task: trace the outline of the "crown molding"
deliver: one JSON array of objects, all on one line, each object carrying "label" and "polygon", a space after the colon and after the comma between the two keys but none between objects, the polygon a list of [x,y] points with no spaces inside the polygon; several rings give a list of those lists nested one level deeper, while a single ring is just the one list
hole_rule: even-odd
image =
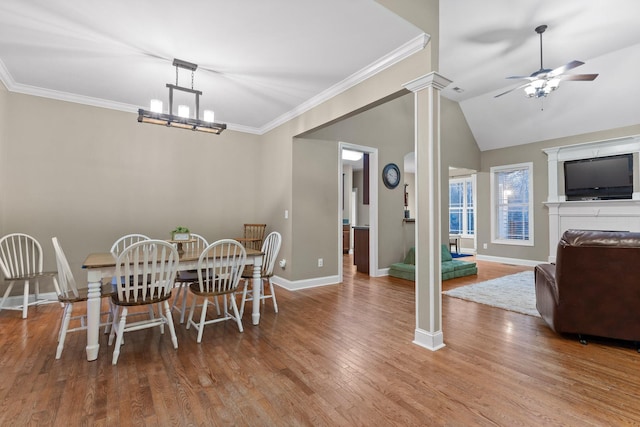
[{"label": "crown molding", "polygon": [[42,88],[34,86],[16,83],[3,62],[0,58],[0,78],[7,89],[11,92],[29,95],[64,101],[98,107],[122,111],[126,112],[137,113],[139,107],[134,105],[85,96],[73,94],[66,92]]},{"label": "crown molding", "polygon": [[430,35],[423,33],[366,67],[348,77],[342,81],[306,101],[290,111],[282,115],[259,129],[261,135],[279,126],[313,108],[373,76],[394,65],[424,48],[430,40]]}]

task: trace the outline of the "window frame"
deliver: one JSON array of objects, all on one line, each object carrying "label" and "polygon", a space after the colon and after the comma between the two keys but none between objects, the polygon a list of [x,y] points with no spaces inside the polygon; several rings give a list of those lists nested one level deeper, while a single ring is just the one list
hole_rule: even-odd
[{"label": "window frame", "polygon": [[[476,175],[474,174],[469,176],[453,177],[449,178],[449,234],[451,234],[451,209],[450,190],[452,182],[453,184],[463,182],[463,189],[462,194],[463,204],[461,213],[462,225],[462,233],[459,235],[463,238],[475,238],[477,231],[477,194]],[[473,226],[474,233],[472,234],[468,233],[469,228],[468,219],[468,212],[469,210],[467,202],[467,185],[471,185],[472,194]]]},{"label": "window frame", "polygon": [[[525,246],[534,246],[534,234],[533,183],[533,162],[526,162],[524,163],[512,164],[508,165],[496,166],[490,168],[491,225],[491,243],[495,244]],[[498,226],[497,222],[499,217],[498,212],[498,203],[497,199],[498,191],[498,182],[497,175],[501,173],[516,171],[519,170],[527,170],[528,180],[527,186],[528,190],[528,240],[498,238]]]}]

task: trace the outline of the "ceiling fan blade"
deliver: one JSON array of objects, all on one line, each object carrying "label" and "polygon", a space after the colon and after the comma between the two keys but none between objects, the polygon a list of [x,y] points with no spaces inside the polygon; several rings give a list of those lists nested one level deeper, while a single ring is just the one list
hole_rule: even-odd
[{"label": "ceiling fan blade", "polygon": [[565,75],[560,77],[563,81],[567,80],[568,81],[592,81],[600,74],[577,74],[573,75]]},{"label": "ceiling fan blade", "polygon": [[584,62],[583,62],[575,60],[565,65],[552,70],[548,74],[549,77],[554,77],[562,74],[569,70],[573,69],[584,64]]},{"label": "ceiling fan blade", "polygon": [[530,85],[530,83],[525,83],[525,84],[515,87],[504,92],[494,96],[494,98],[496,98],[509,93],[518,89],[520,89]]},{"label": "ceiling fan blade", "polygon": [[510,76],[505,78],[510,79],[526,79],[530,81],[536,80],[536,77],[528,76]]}]

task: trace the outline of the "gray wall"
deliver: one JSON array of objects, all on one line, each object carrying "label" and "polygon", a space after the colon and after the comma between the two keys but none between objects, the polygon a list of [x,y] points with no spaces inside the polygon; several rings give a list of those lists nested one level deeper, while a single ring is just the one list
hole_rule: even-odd
[{"label": "gray wall", "polygon": [[449,216],[448,212],[449,200],[449,167],[461,168],[475,170],[480,170],[480,151],[466,120],[458,103],[442,97],[441,110],[441,166],[442,185],[441,189],[442,205],[441,226],[442,234],[441,238],[443,243],[448,242],[449,226]]},{"label": "gray wall", "polygon": [[[293,146],[293,209],[296,218],[293,222],[292,234],[300,244],[292,255],[292,263],[297,279],[301,280],[337,274],[338,268],[337,260],[338,214],[338,188],[339,182],[338,145],[327,141],[307,139],[295,139]],[[323,259],[323,267],[318,267],[318,257]],[[314,159],[308,162],[304,159]]]},{"label": "gray wall", "polygon": [[[386,268],[391,264],[404,258],[404,243],[402,239],[403,197],[403,189],[401,185],[392,190],[386,188],[382,182],[381,173],[383,166],[391,162],[397,164],[403,173],[404,155],[413,150],[414,139],[413,112],[413,94],[407,94],[388,102],[324,128],[306,135],[306,139],[317,139],[329,141],[335,146],[341,141],[378,149],[378,189],[378,228],[379,232],[378,249],[378,268]],[[326,234],[338,235],[334,230],[337,224],[335,219],[330,229],[325,230]],[[337,165],[337,149],[336,157],[326,161]],[[339,252],[337,239],[334,243],[334,253]],[[294,183],[299,179],[294,173]],[[328,163],[326,169],[331,170]],[[336,192],[335,199],[339,197]],[[337,191],[336,185],[333,191]]]},{"label": "gray wall", "polygon": [[37,237],[45,251],[45,269],[55,269],[55,259],[50,237],[58,236],[78,280],[86,275],[80,268],[87,253],[108,251],[112,243],[123,234],[142,233],[155,238],[167,239],[176,226],[183,225],[213,241],[220,238],[242,236],[243,223],[266,222],[258,208],[260,202],[251,196],[259,192],[258,182],[261,146],[257,135],[227,131],[219,136],[138,123],[134,114],[19,94],[0,92],[0,99],[12,106],[0,115],[5,124],[2,128],[0,181],[3,185],[1,226],[3,233],[24,232]]},{"label": "gray wall", "polygon": [[[0,81],[0,167],[2,167],[4,160],[4,155],[6,143],[6,136],[8,127],[6,120],[6,108],[8,96],[8,92],[2,83]],[[4,227],[5,222],[4,219],[4,196],[6,192],[6,187],[5,189],[6,181],[0,170],[0,236],[6,235]]]}]

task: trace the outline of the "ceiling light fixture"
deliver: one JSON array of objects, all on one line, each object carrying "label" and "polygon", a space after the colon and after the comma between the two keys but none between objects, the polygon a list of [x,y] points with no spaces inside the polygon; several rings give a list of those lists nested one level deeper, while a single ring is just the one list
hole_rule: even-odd
[{"label": "ceiling light fixture", "polygon": [[535,32],[539,35],[540,43],[540,69],[536,71],[529,76],[516,76],[506,77],[510,79],[528,80],[528,82],[514,88],[510,89],[495,96],[496,98],[509,93],[517,89],[523,88],[526,96],[530,98],[538,98],[545,97],[552,92],[558,89],[561,81],[593,81],[599,74],[566,74],[566,72],[584,64],[584,62],[576,60],[572,61],[565,65],[554,69],[546,69],[543,65],[543,53],[542,36],[548,25],[541,25],[535,28]]},{"label": "ceiling light fixture", "polygon": [[342,152],[342,156],[343,160],[354,161],[358,161],[363,157],[363,153],[345,149],[343,149]]},{"label": "ceiling light fixture", "polygon": [[[199,65],[174,58],[173,64],[176,68],[176,85],[167,83],[166,86],[169,90],[169,114],[163,113],[163,106],[162,101],[155,99],[151,100],[150,105],[150,110],[139,109],[138,122],[156,124],[217,134],[220,134],[228,125],[214,122],[214,112],[206,109],[203,113],[203,120],[199,120],[199,98],[202,92],[193,89],[194,73]],[[190,93],[195,96],[195,118],[190,118],[190,110],[189,106],[183,105],[178,105],[178,115],[173,115],[173,91],[175,90]],[[179,86],[178,81],[179,68],[191,70],[191,88]]]}]

